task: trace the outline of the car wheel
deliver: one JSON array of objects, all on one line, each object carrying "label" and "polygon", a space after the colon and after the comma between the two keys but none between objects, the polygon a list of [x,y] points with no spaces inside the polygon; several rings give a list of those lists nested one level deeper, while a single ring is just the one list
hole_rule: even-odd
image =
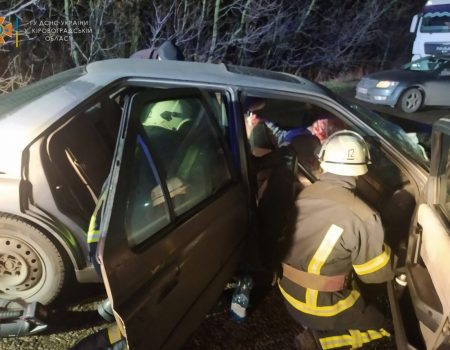
[{"label": "car wheel", "polygon": [[19,298],[27,302],[38,301],[44,304],[48,304],[55,299],[61,290],[67,277],[65,260],[53,242],[41,231],[13,215],[0,215],[0,299],[11,300]]},{"label": "car wheel", "polygon": [[410,88],[403,93],[400,99],[399,104],[401,110],[407,113],[412,113],[418,111],[422,104],[423,100],[423,96],[420,90],[416,88]]}]

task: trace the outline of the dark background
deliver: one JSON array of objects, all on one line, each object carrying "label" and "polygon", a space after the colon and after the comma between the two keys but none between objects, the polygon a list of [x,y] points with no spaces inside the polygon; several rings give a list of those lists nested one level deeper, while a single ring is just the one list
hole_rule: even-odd
[{"label": "dark background", "polygon": [[[412,16],[419,12],[425,0],[346,0],[336,1],[314,0],[160,0],[156,1],[140,0],[119,1],[107,0],[0,0],[0,15],[13,24],[19,19],[19,48],[15,43],[15,35],[0,47],[0,92],[5,92],[71,67],[102,59],[128,56],[139,49],[157,46],[166,39],[173,39],[180,46],[188,60],[230,63],[289,72],[320,81],[337,78],[358,77],[365,73],[398,65],[410,61],[413,35],[408,32]],[[40,28],[70,30],[67,21],[86,21],[87,25],[73,27],[88,29],[90,33],[63,34],[63,40],[40,33],[32,33],[31,28],[41,24]],[[49,24],[44,26],[45,21],[59,21],[59,25]]]}]

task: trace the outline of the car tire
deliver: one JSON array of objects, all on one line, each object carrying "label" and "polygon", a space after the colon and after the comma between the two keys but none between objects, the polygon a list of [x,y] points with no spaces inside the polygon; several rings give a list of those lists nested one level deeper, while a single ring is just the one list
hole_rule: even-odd
[{"label": "car tire", "polygon": [[38,301],[44,304],[49,304],[57,297],[68,278],[67,260],[60,252],[55,244],[42,232],[35,227],[15,216],[2,214],[0,218],[0,299],[3,305],[6,300],[22,299],[26,302]]},{"label": "car tire", "polygon": [[415,88],[409,88],[400,97],[398,105],[403,112],[409,113],[413,113],[419,110],[422,105],[423,99],[423,95],[421,91],[419,89]]}]

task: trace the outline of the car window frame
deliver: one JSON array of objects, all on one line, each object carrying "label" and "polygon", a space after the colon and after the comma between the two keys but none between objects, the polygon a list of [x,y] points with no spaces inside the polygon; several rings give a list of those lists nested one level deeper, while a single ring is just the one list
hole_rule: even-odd
[{"label": "car window frame", "polygon": [[[178,88],[197,88],[209,92],[213,91],[223,93],[226,97],[226,110],[228,121],[228,130],[229,142],[223,142],[223,148],[227,157],[227,164],[231,174],[232,182],[235,184],[242,181],[247,189],[247,191],[251,191],[248,176],[249,163],[243,158],[245,144],[240,136],[245,130],[239,121],[239,115],[240,111],[238,106],[235,87],[228,84],[215,84],[167,79],[136,77],[122,77],[116,80],[112,81],[107,85],[101,88],[72,108],[59,118],[45,131],[37,136],[30,144],[47,134],[48,130],[53,131],[63,125],[74,116],[82,112],[96,104],[101,98],[108,95],[116,97],[130,89],[153,88],[173,89]],[[122,111],[121,122],[123,122],[125,110],[125,102],[120,105]],[[220,128],[218,127],[221,143],[224,138]],[[120,136],[116,140],[115,148],[117,149]],[[111,164],[110,173],[114,165],[115,164]],[[182,215],[188,216],[190,211]],[[200,205],[208,205],[206,202]],[[109,182],[108,187],[113,184]],[[70,217],[70,215],[64,214],[65,216]],[[212,118],[216,122],[217,118]]]},{"label": "car window frame", "polygon": [[443,126],[441,120],[435,127],[433,131],[433,143],[432,147],[433,151],[432,155],[433,163],[433,167],[430,173],[430,179],[427,185],[428,199],[429,204],[433,206],[439,214],[442,220],[450,227],[450,188],[449,184],[450,178],[450,125]]},{"label": "car window frame", "polygon": [[307,91],[301,92],[284,91],[262,88],[238,86],[238,95],[247,94],[254,97],[267,98],[283,99],[301,102],[308,102],[316,105],[324,109],[339,118],[355,131],[361,133],[371,139],[376,141],[378,146],[381,147],[386,156],[391,161],[405,173],[414,185],[414,197],[418,199],[425,185],[428,174],[427,170],[408,156],[399,151],[390,141],[386,139],[368,124],[358,117],[349,106],[349,102],[333,93],[324,87],[327,90],[322,94],[318,94],[314,92],[307,93]]},{"label": "car window frame", "polygon": [[162,239],[166,234],[182,224],[191,217],[200,211],[225,193],[230,187],[237,182],[237,178],[233,174],[234,167],[231,161],[229,151],[223,135],[214,114],[214,109],[209,105],[208,96],[203,96],[207,105],[208,119],[215,137],[218,141],[223,152],[225,163],[228,169],[230,177],[218,190],[194,205],[184,212],[178,215],[175,212],[174,204],[167,187],[167,182],[163,175],[165,170],[159,160],[155,153],[157,153],[153,148],[149,139],[142,127],[142,125],[134,126],[131,125],[132,119],[140,119],[136,116],[129,116],[128,127],[128,132],[135,133],[135,136],[143,138],[150,153],[153,163],[148,165],[156,170],[156,175],[159,180],[166,203],[169,209],[169,222],[146,239],[135,245],[128,247],[138,253],[141,249],[145,250],[148,246],[153,244],[157,240]]},{"label": "car window frame", "polygon": [[236,180],[246,173],[242,170],[245,169],[246,164],[242,164],[242,159],[241,155],[243,146],[241,143],[239,136],[244,131],[238,120],[240,111],[238,108],[237,95],[235,87],[229,84],[215,84],[192,81],[165,79],[161,79],[138,77],[130,77],[126,79],[126,83],[134,87],[145,87],[178,88],[187,87],[197,88],[211,92],[215,92],[219,91],[225,94],[228,102],[226,112],[227,112],[229,133],[228,134],[231,138],[228,148],[230,152],[232,161],[235,165],[236,170],[234,174]]},{"label": "car window frame", "polygon": [[[240,96],[244,96],[248,95],[254,97],[261,98],[287,100],[294,101],[300,103],[311,103],[325,110],[343,121],[357,131],[367,135],[368,136],[375,136],[375,133],[367,133],[367,131],[362,131],[362,124],[367,127],[369,126],[357,118],[336,101],[325,95],[319,96],[313,93],[309,94],[305,92],[299,93],[285,91],[273,90],[258,88],[240,87],[239,92]],[[370,132],[374,130],[369,127]]]}]

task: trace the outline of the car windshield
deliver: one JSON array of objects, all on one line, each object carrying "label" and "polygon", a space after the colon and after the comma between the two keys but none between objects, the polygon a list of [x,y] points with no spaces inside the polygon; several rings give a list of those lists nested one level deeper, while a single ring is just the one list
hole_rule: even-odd
[{"label": "car windshield", "polygon": [[439,70],[445,66],[446,68],[450,62],[450,58],[443,58],[428,56],[408,63],[402,66],[402,69],[406,70],[415,71],[435,71]]},{"label": "car windshield", "polygon": [[350,109],[356,116],[399,150],[406,156],[414,161],[427,171],[429,171],[429,160],[423,147],[411,137],[399,126],[383,118],[377,114],[366,108],[357,104],[348,101],[338,96],[334,97]]},{"label": "car windshield", "polygon": [[0,118],[6,115],[14,110],[47,93],[72,80],[74,80],[82,75],[86,72],[84,67],[77,67],[52,76],[34,83],[22,88],[9,93],[6,93],[0,96]]}]

